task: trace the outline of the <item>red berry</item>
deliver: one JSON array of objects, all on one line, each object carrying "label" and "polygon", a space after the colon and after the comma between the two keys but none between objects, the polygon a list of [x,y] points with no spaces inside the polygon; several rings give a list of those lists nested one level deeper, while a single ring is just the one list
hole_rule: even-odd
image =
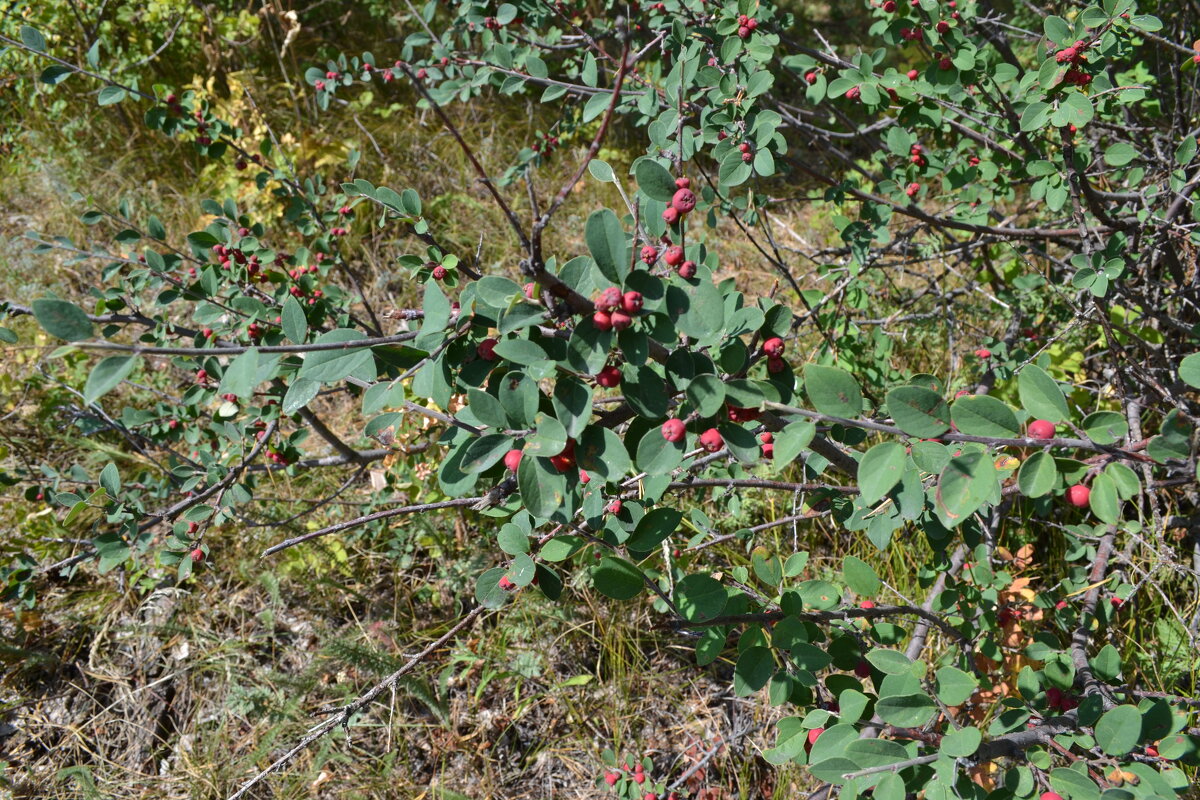
[{"label": "red berry", "polygon": [[751,18],[747,20],[746,25],[751,31],[755,30],[758,25],[757,19]]},{"label": "red berry", "polygon": [[642,261],[648,265],[653,264],[657,259],[657,249],[651,245],[646,245],[641,249],[640,256]]},{"label": "red berry", "polygon": [[623,296],[619,288],[614,287],[610,287],[602,292],[594,302],[597,310],[605,312],[609,312],[621,305]]},{"label": "red berry", "polygon": [[1063,610],[1067,608],[1069,604],[1064,600],[1059,600],[1055,605],[1056,610]]},{"label": "red berry", "polygon": [[785,346],[783,340],[778,337],[773,337],[766,340],[762,347],[764,353],[771,357],[779,357],[783,354]]},{"label": "red berry", "polygon": [[447,270],[442,266],[440,265],[435,267],[432,271],[432,275],[434,279],[440,281],[444,280],[447,274]]},{"label": "red berry", "polygon": [[586,484],[590,482],[590,477],[586,471],[581,469],[579,472],[579,477],[581,484]]},{"label": "red berry", "polygon": [[523,451],[519,449],[511,449],[504,456],[503,462],[507,470],[512,472],[516,472],[522,457]]},{"label": "red berry", "polygon": [[574,441],[569,439],[565,447],[558,455],[554,456],[549,459],[554,467],[560,472],[566,472],[575,467],[575,445]]},{"label": "red berry", "polygon": [[593,323],[596,328],[601,331],[607,331],[613,329],[613,319],[611,314],[603,311],[598,311],[593,314]]},{"label": "red berry", "polygon": [[875,608],[875,603],[870,600],[864,600],[859,603],[859,607],[863,609],[870,609]]},{"label": "red berry", "polygon": [[991,358],[992,354],[990,350],[983,348],[975,350],[974,355],[981,359],[987,359]]},{"label": "red berry", "polygon": [[620,384],[621,378],[621,372],[615,365],[607,365],[596,376],[596,382],[601,386],[605,388],[615,388]]},{"label": "red berry", "polygon": [[696,195],[688,187],[680,187],[674,194],[671,203],[671,207],[678,211],[682,215],[686,215],[695,208],[697,200]]},{"label": "red berry", "polygon": [[684,437],[686,432],[684,422],[679,419],[673,418],[666,421],[662,426],[661,431],[664,439],[669,442],[674,443],[681,441]]},{"label": "red berry", "polygon": [[1040,794],[1040,800],[1063,800],[1062,796],[1055,792],[1050,791]]},{"label": "red berry", "polygon": [[692,261],[688,260],[681,264],[678,270],[679,276],[684,279],[690,279],[696,275],[696,264]]},{"label": "red berry", "polygon": [[864,659],[861,659],[856,665],[854,669],[854,674],[861,679],[865,679],[871,675],[871,664]]},{"label": "red berry", "polygon": [[664,254],[663,259],[669,266],[676,267],[683,263],[684,259],[684,251],[682,247],[678,245],[673,245],[668,247]]},{"label": "red berry", "polygon": [[479,343],[477,347],[477,353],[480,358],[486,361],[496,361],[497,357],[494,351],[498,343],[497,339],[493,338],[488,338]]},{"label": "red berry", "polygon": [[815,84],[818,78],[818,71],[810,71],[803,76],[805,80],[809,85]]},{"label": "red berry", "polygon": [[950,25],[947,21],[943,20],[937,23],[935,27],[936,31],[940,34],[944,34],[948,32],[950,28]]},{"label": "red berry", "polygon": [[1076,484],[1068,488],[1066,495],[1067,502],[1078,508],[1085,508],[1089,505],[1090,491],[1088,487],[1081,484]]},{"label": "red berry", "polygon": [[769,431],[763,431],[759,436],[759,441],[765,444],[773,442],[773,434]]},{"label": "red berry", "polygon": [[528,282],[524,287],[524,293],[527,299],[533,300],[536,299],[536,284],[533,282]]},{"label": "red berry", "polygon": [[953,66],[953,62],[951,58],[947,56],[943,56],[939,61],[939,68],[943,70],[950,70]]},{"label": "red berry", "polygon": [[202,384],[207,382],[208,375],[205,369],[201,369],[196,372],[195,379],[196,383]]},{"label": "red berry", "polygon": [[196,548],[191,551],[190,556],[192,562],[198,564],[204,561],[205,555],[201,548]]},{"label": "red berry", "polygon": [[919,75],[918,71],[916,69],[912,69],[908,71],[907,76],[909,80],[916,80]]},{"label": "red berry", "polygon": [[516,588],[510,579],[506,576],[501,576],[498,582],[498,585],[502,590],[509,591]]},{"label": "red berry", "polygon": [[669,225],[673,225],[679,220],[680,216],[679,212],[672,206],[665,209],[662,214],[663,220]]},{"label": "red berry", "polygon": [[737,32],[738,37],[744,39],[750,36],[751,30],[747,25],[743,25],[738,27]]},{"label": "red berry", "polygon": [[918,193],[920,188],[920,184],[915,182],[908,185],[905,191],[910,198],[916,196]]},{"label": "red berry", "polygon": [[630,327],[633,321],[630,315],[623,311],[618,310],[611,313],[611,322],[613,329],[620,331]]},{"label": "red berry", "polygon": [[1055,424],[1047,420],[1042,420],[1038,419],[1029,423],[1027,427],[1027,437],[1035,439],[1050,439],[1054,437],[1056,432],[1056,428]]},{"label": "red berry", "polygon": [[896,5],[895,0],[886,0],[883,4],[882,9],[887,13],[891,13],[895,12],[897,6]]},{"label": "red berry", "polygon": [[808,752],[824,732],[824,728],[816,728],[809,731],[804,749]]},{"label": "red berry", "polygon": [[605,781],[608,786],[614,786],[618,781],[618,774],[609,772],[605,776]]},{"label": "red berry", "polygon": [[680,177],[675,179],[675,184],[678,189],[686,189],[690,188],[690,179],[686,177]]},{"label": "red berry", "polygon": [[763,458],[768,460],[773,459],[773,443],[766,443],[761,446],[761,452]]},{"label": "red berry", "polygon": [[724,442],[720,433],[715,428],[711,428],[702,433],[699,439],[699,443],[702,448],[711,453],[717,452],[724,446]]},{"label": "red berry", "polygon": [[622,509],[622,504],[620,500],[614,500],[609,503],[606,509],[608,512],[615,515],[620,513]]},{"label": "red berry", "polygon": [[636,291],[628,291],[622,296],[621,307],[626,313],[633,314],[637,313],[643,308],[644,300],[642,294]]},{"label": "red berry", "polygon": [[786,368],[786,362],[781,357],[769,357],[767,361],[767,369],[770,374],[777,374],[783,372]]}]

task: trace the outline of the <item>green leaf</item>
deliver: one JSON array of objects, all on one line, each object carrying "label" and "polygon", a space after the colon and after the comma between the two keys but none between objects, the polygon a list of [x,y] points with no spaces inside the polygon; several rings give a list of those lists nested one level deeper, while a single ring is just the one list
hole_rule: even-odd
[{"label": "green leaf", "polygon": [[973,694],[978,687],[978,682],[975,677],[964,671],[954,667],[946,666],[937,670],[935,688],[937,696],[942,702],[951,707],[961,705]]},{"label": "green leaf", "polygon": [[888,392],[886,398],[888,412],[901,430],[910,435],[921,438],[933,438],[941,435],[950,429],[951,417],[949,406],[941,395],[925,387],[913,386],[900,386]]},{"label": "green leaf", "polygon": [[968,451],[957,457],[952,458],[939,477],[935,496],[938,508],[953,527],[962,523],[992,496],[997,484],[996,470],[990,456],[987,452]]},{"label": "green leaf", "polygon": [[504,523],[497,534],[497,543],[503,552],[512,555],[527,553],[529,549],[529,537],[519,526],[513,523]]},{"label": "green leaf", "polygon": [[815,435],[816,427],[814,422],[806,420],[790,423],[774,436],[774,443],[773,463],[776,471],[781,471],[798,459],[803,450],[810,444]]},{"label": "green leaf", "polygon": [[113,105],[121,102],[126,99],[127,95],[126,91],[121,87],[109,85],[101,89],[97,96],[98,105],[103,106]]},{"label": "green leaf", "polygon": [[1114,444],[1127,435],[1129,430],[1128,423],[1123,414],[1112,411],[1099,411],[1088,415],[1083,421],[1081,426],[1089,439],[1097,444],[1106,445]]},{"label": "green leaf", "polygon": [[567,490],[565,478],[552,467],[547,460],[535,457],[523,457],[520,462],[517,473],[519,491],[521,499],[529,513],[537,518],[546,519],[552,516],[565,503]]},{"label": "green leaf", "polygon": [[1079,772],[1068,768],[1055,768],[1050,773],[1050,785],[1053,790],[1068,800],[1099,800],[1100,793],[1094,782]]},{"label": "green leaf", "polygon": [[858,465],[858,482],[863,502],[868,505],[872,505],[882,498],[900,481],[907,462],[907,456],[904,444],[892,441],[878,443],[864,454]]},{"label": "green leaf", "polygon": [[1122,705],[1113,708],[1104,714],[1096,724],[1094,730],[1096,742],[1105,753],[1111,756],[1122,756],[1131,751],[1140,742],[1142,727],[1142,715],[1135,706]]},{"label": "green leaf", "polygon": [[1090,508],[1097,518],[1109,524],[1115,524],[1119,518],[1121,501],[1118,496],[1116,484],[1111,476],[1105,473],[1100,473],[1094,477],[1090,488],[1089,503]]},{"label": "green leaf", "polygon": [[563,425],[569,437],[577,438],[583,433],[592,413],[593,388],[579,380],[568,377],[560,377],[555,384],[552,403],[556,416]]},{"label": "green leaf", "polygon": [[[339,381],[353,374],[358,378],[368,374],[372,380],[376,375],[374,360],[371,350],[365,347],[315,351],[305,353],[303,364],[298,372],[298,376],[324,383],[331,383]],[[340,328],[322,334],[314,340],[312,344],[343,343],[351,343],[367,337],[362,331],[345,328]]]},{"label": "green leaf", "polygon": [[1018,487],[1021,493],[1028,497],[1034,498],[1044,496],[1054,488],[1057,480],[1057,470],[1054,458],[1048,452],[1038,452],[1029,457],[1021,466],[1018,473]]},{"label": "green leaf", "polygon": [[121,481],[118,469],[114,463],[110,462],[102,469],[97,482],[105,489],[110,497],[115,497],[119,494],[121,486]]},{"label": "green leaf", "polygon": [[686,451],[686,438],[676,443],[668,442],[662,435],[659,426],[649,428],[638,443],[636,462],[639,469],[651,477],[666,475],[679,466]]},{"label": "green leaf", "polygon": [[648,157],[640,158],[635,167],[635,176],[640,190],[647,196],[654,200],[665,202],[671,201],[676,190],[674,180],[665,167]]},{"label": "green leaf", "polygon": [[624,559],[614,556],[605,556],[590,572],[596,590],[606,596],[616,600],[628,600],[639,595],[644,588],[643,574],[635,565]]},{"label": "green leaf", "polygon": [[295,344],[302,344],[306,340],[308,328],[305,312],[296,298],[289,295],[283,303],[281,311],[281,327],[286,337]]},{"label": "green leaf", "polygon": [[942,754],[955,758],[963,758],[973,755],[977,750],[982,741],[982,732],[976,727],[964,727],[946,734],[940,743],[939,750]]},{"label": "green leaf", "polygon": [[1107,164],[1115,167],[1124,166],[1137,157],[1138,153],[1130,144],[1123,142],[1118,142],[1108,147],[1104,153],[1104,159]]},{"label": "green leaf", "polygon": [[1178,373],[1180,380],[1194,388],[1200,388],[1200,353],[1194,353],[1182,359],[1179,366]]},{"label": "green leaf", "polygon": [[22,25],[19,30],[20,39],[25,46],[33,50],[40,52],[44,52],[47,44],[44,35],[36,29],[27,25]]},{"label": "green leaf", "polygon": [[601,182],[615,182],[615,173],[609,164],[601,159],[595,158],[590,161],[588,165],[589,171],[594,178]]},{"label": "green leaf", "polygon": [[672,535],[679,525],[683,517],[682,512],[672,508],[660,507],[652,510],[639,520],[631,537],[624,543],[630,551],[647,552],[651,551]]},{"label": "green leaf", "polygon": [[91,404],[118,386],[132,370],[137,360],[135,356],[112,356],[101,360],[91,371],[84,386],[83,395],[86,403]]},{"label": "green leaf", "polygon": [[35,318],[41,327],[53,336],[68,341],[76,341],[89,338],[93,331],[92,323],[86,314],[76,306],[68,302],[55,299],[37,299],[32,302],[32,310]]},{"label": "green leaf", "polygon": [[615,482],[626,476],[632,470],[632,464],[623,440],[613,431],[598,425],[587,427],[579,439],[575,451],[578,464],[583,469],[603,480]]},{"label": "green leaf", "polygon": [[697,376],[689,383],[685,392],[688,400],[702,417],[710,417],[716,414],[721,408],[725,401],[726,394],[724,385],[718,376],[711,374],[702,374]]},{"label": "green leaf", "polygon": [[549,457],[562,453],[567,444],[568,437],[561,423],[551,415],[540,411],[533,420],[534,433],[528,440],[525,451],[529,455]]},{"label": "green leaf", "polygon": [[807,364],[804,369],[804,387],[810,401],[818,412],[830,416],[851,419],[858,417],[862,411],[862,393],[857,381],[851,374],[839,368],[813,364]]},{"label": "green leaf", "polygon": [[[476,438],[467,445],[462,455],[461,466],[462,471],[468,474],[479,473],[489,468],[499,462],[509,450],[513,448],[513,439],[505,434],[488,434]],[[521,458],[523,463],[527,458]]]},{"label": "green leaf", "polygon": [[746,697],[755,693],[766,685],[774,671],[775,667],[773,654],[769,648],[764,646],[755,646],[747,649],[740,655],[734,669],[733,684],[735,695],[742,697]]},{"label": "green leaf", "polygon": [[882,648],[876,648],[867,653],[866,660],[882,672],[891,675],[902,675],[910,672],[914,662],[904,654],[898,651]]},{"label": "green leaf", "polygon": [[1034,364],[1027,364],[1018,375],[1018,387],[1021,404],[1036,418],[1045,419],[1055,423],[1069,419],[1069,410],[1062,389],[1046,371]]},{"label": "green leaf", "polygon": [[971,435],[1002,438],[1013,438],[1021,436],[1020,426],[1012,409],[1000,400],[987,395],[969,395],[957,399],[951,408],[952,418],[959,432]]},{"label": "green leaf", "polygon": [[630,267],[625,233],[615,213],[608,209],[594,211],[589,217],[585,227],[585,238],[589,251],[601,272],[610,281],[618,285],[622,285]]},{"label": "green leaf", "polygon": [[281,406],[282,414],[289,415],[295,413],[312,401],[319,394],[321,383],[296,376],[292,381],[285,394]]},{"label": "green leaf", "polygon": [[1052,15],[1045,18],[1043,22],[1043,26],[1046,37],[1056,44],[1062,45],[1070,42],[1073,38],[1073,28],[1066,20],[1059,16]]},{"label": "green leaf", "polygon": [[862,597],[874,597],[880,591],[882,584],[873,568],[863,560],[851,555],[846,557],[842,563],[843,576],[849,589]]},{"label": "green leaf", "polygon": [[250,348],[235,358],[224,371],[218,390],[219,394],[233,394],[240,398],[244,398],[250,395],[258,382],[259,364],[259,351],[255,348]]},{"label": "green leaf", "polygon": [[39,77],[39,81],[51,85],[57,85],[63,82],[75,72],[72,68],[56,64],[49,66],[43,70]]},{"label": "green leaf", "polygon": [[876,702],[875,712],[887,723],[899,727],[919,727],[927,723],[934,713],[936,707],[933,700],[925,694],[902,694],[882,697]]},{"label": "green leaf", "polygon": [[1029,103],[1023,111],[1020,118],[1020,128],[1022,132],[1027,132],[1035,130],[1044,126],[1048,120],[1052,107],[1048,104],[1040,101]]},{"label": "green leaf", "polygon": [[476,580],[475,595],[476,601],[482,606],[489,609],[497,609],[504,605],[509,596],[507,592],[499,586],[500,578],[505,575],[506,569],[502,567],[496,567],[486,571]]},{"label": "green leaf", "polygon": [[705,574],[697,573],[686,576],[675,585],[675,602],[685,620],[698,622],[713,619],[723,612],[728,601],[728,596],[723,586],[715,579]]}]

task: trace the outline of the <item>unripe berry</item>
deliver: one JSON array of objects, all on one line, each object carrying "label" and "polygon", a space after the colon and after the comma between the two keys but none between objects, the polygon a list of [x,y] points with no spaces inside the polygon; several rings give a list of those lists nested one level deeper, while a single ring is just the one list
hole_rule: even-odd
[{"label": "unripe berry", "polygon": [[503,462],[507,470],[516,473],[524,451],[517,449],[511,449],[504,456]]},{"label": "unripe berry", "polygon": [[683,247],[678,245],[669,246],[663,255],[663,259],[669,266],[676,267],[683,263],[685,257]]},{"label": "unripe berry", "polygon": [[702,448],[711,453],[718,452],[724,445],[723,438],[718,430],[713,427],[703,432],[699,438],[699,443]]},{"label": "unripe berry", "polygon": [[673,418],[666,421],[662,426],[661,431],[664,439],[669,442],[676,443],[680,441],[684,438],[686,431],[683,421],[679,419]]}]

